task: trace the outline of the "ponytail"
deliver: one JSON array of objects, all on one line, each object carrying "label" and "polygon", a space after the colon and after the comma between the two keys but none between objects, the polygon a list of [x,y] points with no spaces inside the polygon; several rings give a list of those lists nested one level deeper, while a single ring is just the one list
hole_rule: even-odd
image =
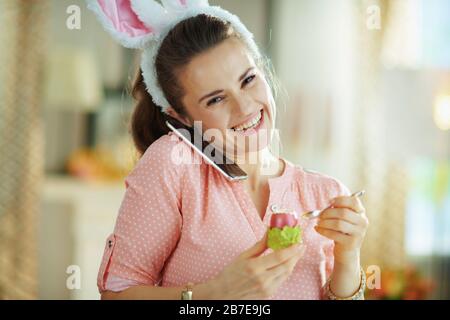
[{"label": "ponytail", "polygon": [[170,130],[165,123],[169,116],[162,112],[162,110],[158,106],[154,104],[150,95],[146,89],[141,70],[139,69],[133,84],[131,93],[136,102],[135,108],[132,115],[131,122],[131,132],[135,146],[141,157],[151,144],[162,136],[168,133]]}]

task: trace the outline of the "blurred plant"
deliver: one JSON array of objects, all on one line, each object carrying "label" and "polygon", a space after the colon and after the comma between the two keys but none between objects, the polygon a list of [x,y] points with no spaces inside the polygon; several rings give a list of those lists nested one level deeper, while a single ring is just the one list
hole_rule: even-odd
[{"label": "blurred plant", "polygon": [[413,265],[403,269],[383,269],[381,273],[381,289],[371,289],[367,288],[365,294],[365,298],[371,300],[424,300],[428,298],[435,287],[434,283],[431,279],[425,278]]}]

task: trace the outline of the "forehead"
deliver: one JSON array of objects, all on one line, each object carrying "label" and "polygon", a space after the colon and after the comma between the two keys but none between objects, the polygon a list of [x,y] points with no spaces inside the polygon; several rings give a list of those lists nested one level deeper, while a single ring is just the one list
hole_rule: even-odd
[{"label": "forehead", "polygon": [[203,95],[215,90],[224,89],[231,84],[238,83],[239,78],[245,70],[254,65],[254,61],[249,51],[243,43],[238,39],[234,38],[230,38],[206,52],[199,55],[192,60],[180,74],[180,80],[186,91],[186,95],[191,95],[196,96]]}]

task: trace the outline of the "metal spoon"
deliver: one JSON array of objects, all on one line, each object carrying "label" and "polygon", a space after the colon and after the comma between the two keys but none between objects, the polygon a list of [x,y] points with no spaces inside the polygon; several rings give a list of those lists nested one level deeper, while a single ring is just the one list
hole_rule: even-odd
[{"label": "metal spoon", "polygon": [[[328,208],[323,209],[319,209],[311,211],[306,212],[302,214],[302,217],[307,218],[307,219],[319,217],[322,212],[327,209],[331,207],[331,206],[326,207]],[[360,197],[364,195],[365,194],[365,190],[361,190],[352,194],[351,197]]]}]

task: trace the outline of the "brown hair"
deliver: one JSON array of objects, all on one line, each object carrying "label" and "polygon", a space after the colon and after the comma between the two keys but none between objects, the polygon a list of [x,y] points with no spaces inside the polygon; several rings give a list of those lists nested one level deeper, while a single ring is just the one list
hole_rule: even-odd
[{"label": "brown hair", "polygon": [[[185,109],[182,103],[183,90],[177,78],[178,73],[196,56],[232,37],[240,37],[230,23],[208,15],[202,14],[182,21],[170,31],[163,41],[157,55],[155,64],[158,82],[168,102],[179,115],[186,116]],[[142,70],[139,67],[130,93],[137,102],[131,120],[131,133],[137,150],[141,156],[151,144],[162,136],[168,133],[170,129],[166,126],[165,121],[171,117],[163,112],[159,106],[155,105],[150,95],[147,91],[142,74]]]}]

